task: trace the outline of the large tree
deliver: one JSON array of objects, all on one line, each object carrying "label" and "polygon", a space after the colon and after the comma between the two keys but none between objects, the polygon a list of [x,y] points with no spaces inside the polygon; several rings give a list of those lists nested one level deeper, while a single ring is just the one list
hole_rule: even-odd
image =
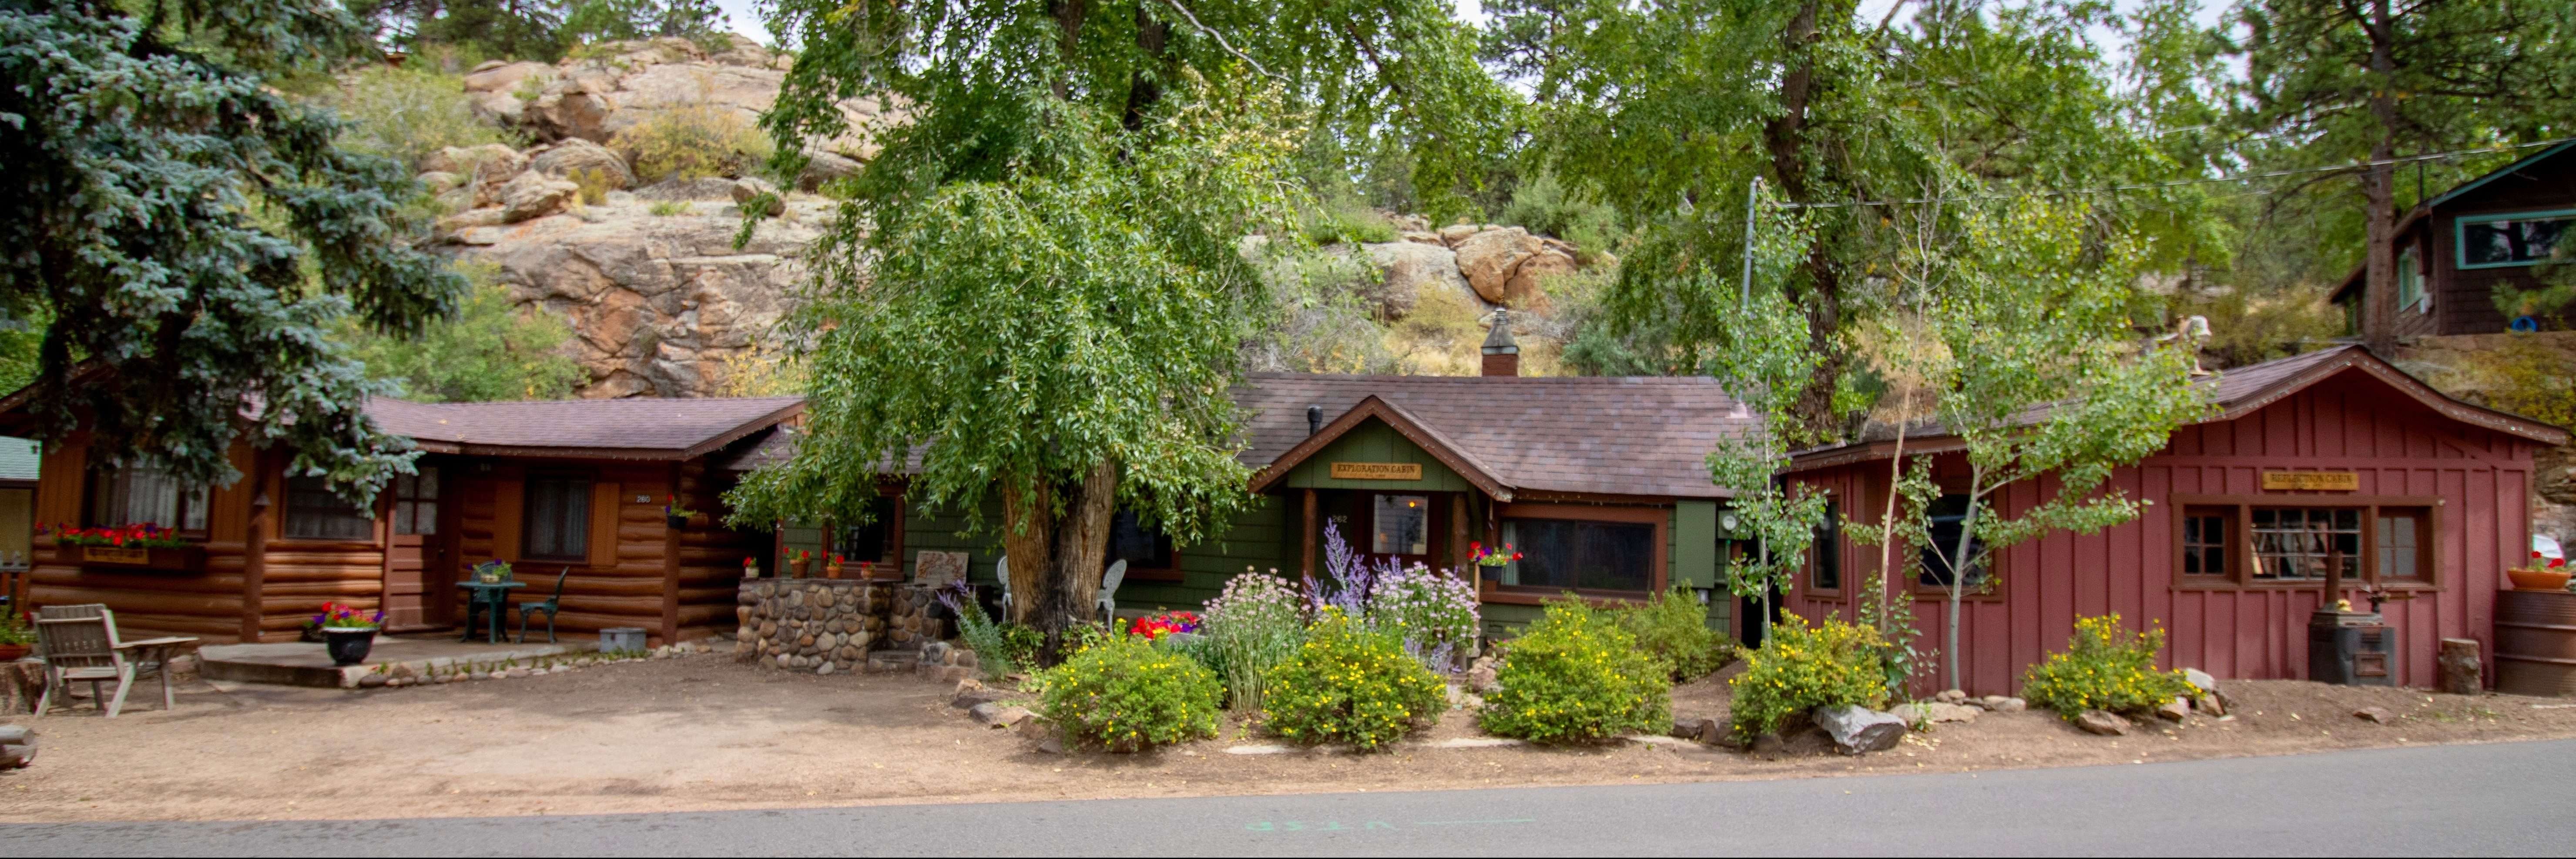
[{"label": "large tree", "polygon": [[418,192],[403,164],[334,147],[342,125],[326,110],[299,104],[266,85],[269,79],[375,57],[365,27],[329,0],[233,3],[210,0],[0,0],[0,159],[0,297],[11,319],[48,318],[25,408],[43,438],[89,427],[98,461],[141,455],[159,456],[182,480],[206,486],[238,477],[226,455],[238,439],[292,451],[294,468],[324,475],[363,498],[409,462],[408,444],[382,435],[361,412],[368,385],[361,367],[330,343],[329,332],[350,312],[378,331],[407,334],[447,312],[462,281],[408,242],[423,233],[398,204]]},{"label": "large tree", "polygon": [[1268,233],[1274,246],[1293,245],[1295,123],[1368,145],[1387,140],[1412,148],[1417,187],[1453,195],[1468,163],[1495,148],[1489,132],[1511,103],[1474,62],[1472,40],[1440,0],[1347,3],[1312,0],[1071,0],[910,4],[873,0],[780,0],[768,18],[774,32],[803,49],[767,125],[780,138],[781,175],[792,175],[807,141],[843,133],[837,100],[880,97],[906,105],[906,122],[881,132],[882,152],[836,190],[847,198],[812,257],[814,275],[787,327],[811,370],[807,425],[795,460],[752,476],[732,497],[738,520],[850,518],[876,493],[880,474],[906,463],[913,502],[973,511],[998,496],[1017,617],[1055,635],[1090,611],[1114,509],[1125,508],[1184,543],[1214,535],[1223,517],[1249,501],[1228,388],[1236,381],[1235,355],[1269,306],[1261,279],[1239,250],[1246,233]]}]

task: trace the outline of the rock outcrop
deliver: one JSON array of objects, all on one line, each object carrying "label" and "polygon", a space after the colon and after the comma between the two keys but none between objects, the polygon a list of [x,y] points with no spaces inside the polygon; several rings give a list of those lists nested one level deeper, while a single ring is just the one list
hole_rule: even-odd
[{"label": "rock outcrop", "polygon": [[[578,138],[605,145],[619,132],[665,112],[702,105],[736,115],[749,125],[774,104],[792,60],[742,36],[732,36],[730,46],[714,51],[685,38],[664,38],[604,44],[556,64],[487,62],[465,77],[465,86],[478,112],[501,124],[522,128],[543,143]],[[839,105],[851,130],[818,146],[817,150],[840,158],[864,160],[876,151],[870,135],[900,115],[875,102],[852,99]]]}]

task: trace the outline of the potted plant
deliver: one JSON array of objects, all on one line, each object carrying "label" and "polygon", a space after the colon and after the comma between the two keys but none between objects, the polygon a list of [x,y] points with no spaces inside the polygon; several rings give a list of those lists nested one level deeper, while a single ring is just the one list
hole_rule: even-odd
[{"label": "potted plant", "polygon": [[790,567],[795,578],[804,578],[808,576],[812,560],[812,553],[808,550],[800,549],[795,552],[790,561]]},{"label": "potted plant", "polygon": [[11,662],[25,657],[31,650],[35,637],[33,628],[15,612],[0,613],[0,662]]},{"label": "potted plant", "polygon": [[496,559],[473,565],[472,570],[478,580],[487,584],[495,584],[511,580],[514,574],[513,567],[507,562]]},{"label": "potted plant", "polygon": [[311,623],[323,634],[327,651],[335,666],[347,666],[361,663],[366,659],[384,616],[381,611],[362,614],[358,609],[337,603],[326,603],[321,614],[316,615]]},{"label": "potted plant", "polygon": [[666,504],[664,510],[668,527],[674,530],[680,530],[685,528],[693,517],[697,516],[699,512],[682,506],[677,501],[675,495],[666,495]]},{"label": "potted plant", "polygon": [[2545,591],[2559,591],[2568,588],[2571,573],[2564,558],[2546,558],[2540,551],[2532,551],[2529,566],[2508,569],[2508,577],[2516,590]]},{"label": "potted plant", "polygon": [[743,560],[743,578],[750,579],[759,577],[759,570],[756,557],[747,555]]},{"label": "potted plant", "polygon": [[39,527],[37,534],[54,536],[60,562],[86,568],[132,571],[194,572],[202,569],[204,555],[202,547],[183,537],[177,531],[147,522],[113,527],[78,528],[67,525]]},{"label": "potted plant", "polygon": [[838,553],[833,553],[828,556],[826,567],[826,578],[838,580],[843,577],[844,563],[842,555]]}]

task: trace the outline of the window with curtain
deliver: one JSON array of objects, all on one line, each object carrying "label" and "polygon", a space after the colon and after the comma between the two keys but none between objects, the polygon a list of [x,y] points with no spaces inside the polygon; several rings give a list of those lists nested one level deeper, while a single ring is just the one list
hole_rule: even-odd
[{"label": "window with curtain", "polygon": [[1501,539],[1522,556],[1506,567],[1501,580],[1506,584],[1534,588],[1640,592],[1653,590],[1656,528],[1651,524],[1620,522],[1526,518],[1505,518],[1501,523]]},{"label": "window with curtain", "polygon": [[204,531],[210,494],[205,488],[188,488],[156,462],[145,461],[96,470],[90,473],[88,524],[95,527],[117,527],[141,524],[151,524],[183,531]]},{"label": "window with curtain", "polygon": [[586,475],[537,474],[526,479],[523,501],[523,557],[537,560],[580,561],[587,558],[592,480]]},{"label": "window with curtain", "polygon": [[363,541],[373,538],[374,521],[371,511],[350,503],[331,488],[324,478],[317,476],[299,476],[288,478],[283,527],[283,536],[294,539],[341,540]]},{"label": "window with curtain", "polygon": [[2429,508],[2381,508],[2378,512],[2374,539],[2377,556],[2376,576],[2381,582],[2395,580],[2419,583],[2430,580],[2431,562],[2429,554],[2431,544]]},{"label": "window with curtain", "polygon": [[2571,223],[2576,223],[2576,213],[2562,212],[2527,213],[2459,219],[2457,229],[2460,262],[2466,268],[2535,264],[2548,258]]}]

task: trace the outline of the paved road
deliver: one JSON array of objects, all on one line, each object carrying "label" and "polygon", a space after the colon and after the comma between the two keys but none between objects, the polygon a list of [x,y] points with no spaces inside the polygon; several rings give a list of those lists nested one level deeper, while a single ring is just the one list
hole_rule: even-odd
[{"label": "paved road", "polygon": [[2566,855],[2576,843],[2576,818],[2564,810],[2576,769],[2576,741],[2352,751],[2305,756],[1962,774],[1822,778],[1782,781],[1424,792],[917,806],[626,815],[415,820],[27,825],[0,827],[0,856],[228,855],[992,855],[1506,855],[1616,854],[2135,855]]}]

